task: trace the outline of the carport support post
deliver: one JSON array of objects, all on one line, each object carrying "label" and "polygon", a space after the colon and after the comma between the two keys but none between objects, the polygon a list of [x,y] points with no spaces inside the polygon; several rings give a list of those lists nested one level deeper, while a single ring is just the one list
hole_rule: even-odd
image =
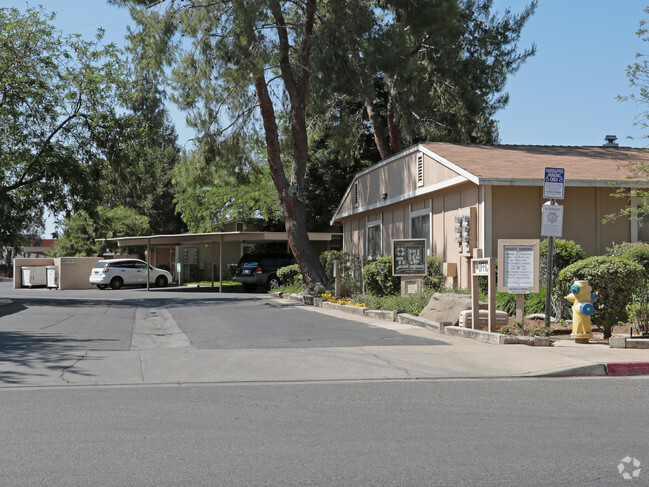
[{"label": "carport support post", "polygon": [[220,235],[219,252],[219,293],[223,293],[222,269],[222,260],[223,238],[223,234]]},{"label": "carport support post", "polygon": [[147,286],[147,291],[151,290],[150,289],[150,240],[147,240],[146,258],[147,266],[147,273],[146,278]]},{"label": "carport support post", "polygon": [[211,261],[210,269],[211,277],[211,287],[213,290],[214,284],[214,251],[216,243],[217,242],[213,242],[210,248],[211,252],[210,251]]}]

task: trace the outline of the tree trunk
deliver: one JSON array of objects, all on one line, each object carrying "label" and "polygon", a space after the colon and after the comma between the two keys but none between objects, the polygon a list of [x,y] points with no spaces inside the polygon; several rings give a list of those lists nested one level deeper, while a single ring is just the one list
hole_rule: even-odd
[{"label": "tree trunk", "polygon": [[395,121],[394,114],[395,107],[394,98],[396,91],[395,87],[396,79],[394,79],[387,106],[387,119],[391,151],[393,155],[403,150],[400,141],[400,131],[398,126]]},{"label": "tree trunk", "polygon": [[388,158],[391,154],[388,142],[385,136],[385,131],[380,122],[379,116],[375,109],[374,103],[368,98],[365,99],[365,107],[372,129],[376,145],[382,159]]},{"label": "tree trunk", "polygon": [[271,2],[271,10],[276,22],[280,49],[280,68],[284,85],[289,96],[291,109],[290,117],[293,145],[293,159],[290,181],[286,178],[282,161],[277,123],[272,101],[263,72],[257,73],[255,80],[255,87],[261,111],[268,151],[269,167],[282,204],[288,241],[290,247],[302,273],[306,290],[312,290],[317,283],[327,284],[326,273],[308,238],[304,186],[304,182],[308,157],[308,140],[306,118],[306,113],[312,31],[316,7],[316,0],[309,0],[305,11],[304,30],[300,53],[299,69],[294,70],[291,64],[289,53],[290,47],[286,25],[280,5],[278,1]]}]

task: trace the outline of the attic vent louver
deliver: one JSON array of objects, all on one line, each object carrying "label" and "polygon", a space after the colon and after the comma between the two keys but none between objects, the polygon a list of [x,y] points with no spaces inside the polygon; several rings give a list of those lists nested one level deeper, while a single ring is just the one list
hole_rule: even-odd
[{"label": "attic vent louver", "polygon": [[353,192],[353,206],[358,208],[359,204],[358,185],[358,181],[354,183]]},{"label": "attic vent louver", "polygon": [[424,161],[423,154],[417,154],[417,187],[420,187],[424,185]]}]

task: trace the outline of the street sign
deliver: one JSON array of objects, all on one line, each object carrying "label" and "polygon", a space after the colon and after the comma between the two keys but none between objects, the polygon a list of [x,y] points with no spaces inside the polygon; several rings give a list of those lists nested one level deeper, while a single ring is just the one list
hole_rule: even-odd
[{"label": "street sign", "polygon": [[557,168],[545,167],[544,185],[543,198],[548,199],[564,199],[565,189],[565,168]]}]

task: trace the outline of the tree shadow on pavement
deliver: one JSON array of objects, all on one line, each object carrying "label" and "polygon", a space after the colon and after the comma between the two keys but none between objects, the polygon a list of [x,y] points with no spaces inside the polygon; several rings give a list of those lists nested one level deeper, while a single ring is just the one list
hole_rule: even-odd
[{"label": "tree shadow on pavement", "polygon": [[106,341],[104,340],[82,340],[63,335],[51,334],[36,334],[14,331],[0,331],[0,384],[12,384],[33,383],[36,379],[53,378],[60,377],[64,370],[86,355],[83,344],[89,342]]}]

